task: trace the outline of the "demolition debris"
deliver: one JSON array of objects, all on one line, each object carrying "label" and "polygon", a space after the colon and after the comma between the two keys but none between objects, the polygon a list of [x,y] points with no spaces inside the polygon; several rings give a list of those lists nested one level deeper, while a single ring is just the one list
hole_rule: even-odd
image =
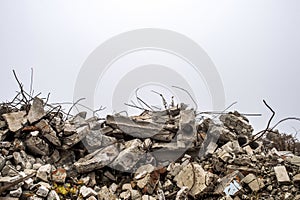
[{"label": "demolition debris", "polygon": [[0,200],[12,200],[19,199],[38,200],[42,199],[53,200],[65,199],[110,200],[120,199],[153,200],[157,199],[161,200],[174,199],[178,200],[197,199],[220,199],[224,200],[257,199],[300,199],[300,148],[300,144],[290,135],[280,133],[269,126],[259,134],[253,134],[253,129],[246,117],[238,112],[221,112],[218,117],[211,115],[199,118],[194,110],[188,108],[186,104],[173,105],[161,111],[145,110],[138,116],[127,116],[119,114],[108,115],[104,118],[93,117],[87,118],[85,112],[81,112],[74,116],[64,113],[59,106],[48,105],[47,100],[37,97],[32,97],[22,90],[12,102],[0,104]]}]

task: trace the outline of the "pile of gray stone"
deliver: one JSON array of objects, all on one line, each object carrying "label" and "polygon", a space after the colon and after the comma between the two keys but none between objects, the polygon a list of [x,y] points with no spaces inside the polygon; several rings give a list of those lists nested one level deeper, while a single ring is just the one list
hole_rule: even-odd
[{"label": "pile of gray stone", "polygon": [[217,115],[198,116],[194,110],[189,108],[184,104],[170,106],[164,110],[144,110],[139,116],[126,116],[121,113],[99,118],[95,116],[87,118],[85,112],[81,112],[74,116],[67,115],[59,109],[49,109],[41,98],[34,97],[26,105],[17,106],[6,103],[0,104],[0,200],[10,200],[21,199],[38,200],[42,199],[53,200],[65,199],[112,200],[117,199],[158,200],[173,199],[179,200],[192,199],[232,199],[236,200],[245,199],[300,199],[300,159],[296,139],[285,137],[277,131],[265,130],[265,137],[257,138],[253,135],[253,129],[246,117],[236,112],[228,112]]}]

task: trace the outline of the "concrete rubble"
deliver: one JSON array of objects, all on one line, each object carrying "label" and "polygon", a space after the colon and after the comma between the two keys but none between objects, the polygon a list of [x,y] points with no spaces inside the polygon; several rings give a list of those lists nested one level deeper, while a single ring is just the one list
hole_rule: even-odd
[{"label": "concrete rubble", "polygon": [[254,140],[253,129],[247,118],[236,111],[221,113],[218,118],[209,115],[199,118],[193,109],[189,109],[186,104],[173,105],[164,110],[155,111],[144,110],[139,116],[128,116],[119,114],[109,115],[103,118],[93,117],[87,118],[87,113],[82,112],[72,116],[50,106],[42,98],[34,97],[19,106],[13,106],[7,103],[0,103],[0,200],[28,199],[33,200],[45,199],[50,200],[72,199],[103,200],[110,199],[161,200],[174,199],[178,200],[199,199],[268,199],[272,200],[287,199],[300,199],[300,145],[296,140],[281,133],[277,130],[267,131],[264,137]]}]

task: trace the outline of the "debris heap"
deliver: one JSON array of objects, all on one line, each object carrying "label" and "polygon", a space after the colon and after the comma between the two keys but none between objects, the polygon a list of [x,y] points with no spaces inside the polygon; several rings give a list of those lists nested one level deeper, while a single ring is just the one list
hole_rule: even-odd
[{"label": "debris heap", "polygon": [[82,112],[72,117],[64,113],[57,107],[50,108],[42,99],[36,97],[18,105],[4,103],[0,105],[0,200],[12,200],[19,199],[38,200],[42,199],[53,200],[65,199],[112,200],[117,199],[158,200],[173,199],[179,200],[192,199],[235,199],[300,199],[300,168],[299,145],[294,138],[281,134],[277,131],[269,130],[264,131],[264,137],[257,138],[252,134],[253,129],[246,117],[236,112],[223,113],[218,116],[208,116],[199,118],[194,111],[183,104],[172,106],[162,111],[152,111],[146,110],[138,116],[128,116],[119,114],[108,115],[103,119],[96,117],[86,118],[86,113]]}]

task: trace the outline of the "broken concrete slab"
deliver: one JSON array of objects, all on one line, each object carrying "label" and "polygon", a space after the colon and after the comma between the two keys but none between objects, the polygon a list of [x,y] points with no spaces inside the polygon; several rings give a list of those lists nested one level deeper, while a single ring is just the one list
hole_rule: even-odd
[{"label": "broken concrete slab", "polygon": [[277,180],[280,183],[289,183],[290,181],[290,179],[286,170],[285,166],[275,166],[274,169]]},{"label": "broken concrete slab", "polygon": [[17,111],[19,112],[15,112],[7,113],[2,115],[3,117],[6,121],[8,125],[9,130],[13,132],[15,132],[19,130],[26,124],[27,118],[25,117],[26,113],[26,111]]},{"label": "broken concrete slab", "polygon": [[41,135],[47,139],[50,143],[56,146],[61,146],[61,142],[59,138],[57,137],[56,133],[53,129],[48,123],[46,120],[42,120],[38,122],[35,126],[41,131]]},{"label": "broken concrete slab", "polygon": [[107,147],[102,148],[90,154],[89,153],[86,157],[79,159],[76,163],[75,161],[74,165],[78,173],[86,173],[95,170],[100,169],[110,164],[119,154],[119,149],[117,144],[114,144]]},{"label": "broken concrete slab", "polygon": [[102,134],[101,130],[90,130],[88,134],[86,136],[83,142],[84,142],[85,146],[90,152],[98,149],[104,147],[109,146],[117,142],[116,138],[108,136]]},{"label": "broken concrete slab", "polygon": [[140,159],[142,159],[146,151],[142,150],[142,144],[141,140],[137,139],[133,139],[135,140],[131,140],[125,143],[125,149],[118,154],[117,156],[110,165],[112,167],[121,171],[131,171],[136,164],[137,164]]},{"label": "broken concrete slab", "polygon": [[87,126],[82,126],[77,128],[75,133],[69,136],[63,138],[63,147],[64,149],[68,149],[70,148],[81,141],[89,134],[90,130],[89,126],[85,125]]},{"label": "broken concrete slab", "polygon": [[44,105],[43,100],[37,97],[36,96],[33,100],[33,102],[28,113],[28,117],[27,115],[28,120],[31,124],[39,120],[45,116]]}]

